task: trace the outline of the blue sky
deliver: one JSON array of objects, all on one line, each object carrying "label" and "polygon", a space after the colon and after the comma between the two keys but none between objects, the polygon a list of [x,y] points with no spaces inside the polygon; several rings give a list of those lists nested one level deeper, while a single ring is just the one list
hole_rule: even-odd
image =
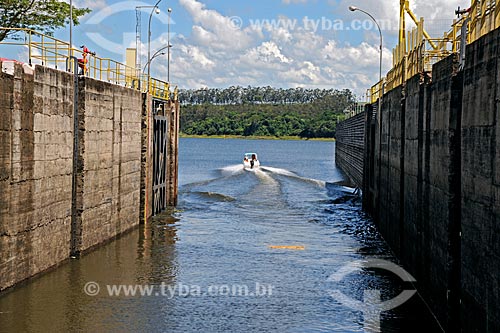
[{"label": "blue sky", "polygon": [[[159,15],[153,14],[151,53],[167,44],[167,8],[172,8],[171,41],[171,82],[183,88],[214,87],[225,87],[233,85],[269,85],[279,87],[293,87],[351,89],[360,97],[378,78],[379,55],[378,50],[379,39],[377,29],[371,25],[368,17],[359,12],[349,12],[348,5],[355,5],[371,13],[379,20],[383,21],[384,47],[384,74],[391,67],[392,57],[391,50],[397,43],[398,12],[399,0],[258,0],[248,1],[226,0],[162,0],[159,5],[161,11]],[[157,1],[73,0],[76,6],[89,7],[94,11],[82,18],[80,25],[74,28],[74,45],[84,44],[101,56],[124,62],[125,47],[135,47],[135,30],[136,24],[135,9],[136,5],[152,5]],[[454,11],[458,6],[467,7],[469,1],[451,0],[436,4],[421,0],[413,0],[410,4],[417,15],[425,17],[429,31],[436,36],[448,29]],[[166,56],[155,59],[152,63],[152,74],[161,79],[166,79],[167,68]],[[142,12],[142,41],[141,52],[143,65],[147,60],[147,27],[149,12]],[[25,58],[27,52],[0,45],[0,57]],[[61,29],[54,34],[60,39],[69,40],[68,29]]]}]

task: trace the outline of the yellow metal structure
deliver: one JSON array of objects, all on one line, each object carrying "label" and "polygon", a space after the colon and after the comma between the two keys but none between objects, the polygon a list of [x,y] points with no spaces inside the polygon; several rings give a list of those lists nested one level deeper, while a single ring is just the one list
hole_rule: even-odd
[{"label": "yellow metal structure", "polygon": [[469,42],[473,42],[496,28],[500,27],[500,0],[472,0],[469,15],[470,19],[469,30]]},{"label": "yellow metal structure", "polygon": [[382,97],[383,91],[383,87],[386,82],[384,77],[383,79],[369,89],[368,94],[369,97],[370,95],[371,101],[369,102],[373,103],[373,99],[375,102],[378,98]]},{"label": "yellow metal structure", "polygon": [[[370,103],[375,103],[382,94],[400,86],[410,78],[418,74],[431,71],[433,64],[460,50],[462,42],[471,43],[500,26],[500,0],[471,0],[471,7],[458,19],[454,20],[450,30],[446,32],[439,38],[432,38],[425,30],[423,17],[419,21],[411,10],[408,0],[400,0],[400,27],[398,44],[393,50],[393,67],[382,81],[377,83],[368,90]],[[410,31],[406,31],[406,13],[415,22],[416,27]],[[468,36],[462,36],[463,26],[467,24]],[[380,86],[385,82],[385,87]]]},{"label": "yellow metal structure", "polygon": [[[408,14],[412,19],[417,26],[422,19],[418,20],[416,16],[412,11],[409,4],[409,0],[400,0],[400,28],[399,43],[402,44],[405,42],[406,22],[406,18],[405,14]],[[430,35],[424,30],[422,25],[422,28],[421,26],[423,36],[429,40],[431,39]],[[437,48],[435,44],[431,41],[430,40],[430,45],[435,49]]]},{"label": "yellow metal structure", "polygon": [[[2,41],[0,44],[7,45],[19,45],[26,46],[28,50],[29,64],[39,64],[56,68],[68,69],[72,70],[74,67],[74,57],[78,59],[83,59],[84,55],[82,50],[72,48],[69,43],[41,33],[37,32],[33,30],[20,28],[16,29],[0,27],[0,30],[6,30],[17,31],[16,38],[9,41]],[[148,78],[147,75],[137,72],[135,68],[121,63],[108,58],[102,58],[95,55],[87,53],[86,58],[85,69],[82,74],[95,79],[121,85],[146,92],[146,91],[154,97],[166,100],[170,100],[170,88],[169,83],[153,78]]]},{"label": "yellow metal structure", "polygon": [[130,79],[126,83],[126,85],[131,86],[135,83],[133,83],[133,78],[137,76],[138,72],[136,68],[135,69],[136,62],[137,52],[135,48],[127,48],[126,51],[126,73],[126,77]]}]

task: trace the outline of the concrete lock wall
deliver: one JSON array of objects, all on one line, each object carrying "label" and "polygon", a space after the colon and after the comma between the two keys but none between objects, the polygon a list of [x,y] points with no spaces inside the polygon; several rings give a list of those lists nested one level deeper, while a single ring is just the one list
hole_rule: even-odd
[{"label": "concrete lock wall", "polygon": [[[74,75],[37,65],[34,70],[15,64],[13,74],[0,71],[0,291],[59,264],[73,255],[78,255],[123,233],[151,217],[152,175],[151,97],[136,90],[84,77],[78,79],[78,148],[79,156],[75,175],[73,171]],[[179,102],[168,102],[176,114],[172,121],[178,120]],[[177,150],[169,149],[169,159],[177,159]],[[170,196],[175,204],[177,183],[169,179],[176,186]],[[75,195],[73,195],[73,174],[76,182]],[[176,169],[171,176],[176,181],[177,175]]]},{"label": "concrete lock wall", "polygon": [[141,127],[142,93],[139,91],[83,77],[79,82],[79,139],[80,159],[79,164],[81,168],[78,179],[79,185],[77,193],[79,203],[78,212],[78,217],[81,230],[77,230],[80,238],[76,252],[84,251],[113,237],[131,228],[139,222],[141,161]]},{"label": "concrete lock wall", "polygon": [[464,306],[463,319],[467,329],[479,324],[479,331],[500,332],[500,163],[500,79],[498,55],[500,54],[500,30],[496,30],[477,41],[468,48],[466,56],[468,60],[465,67],[464,74],[461,134],[462,155],[461,166],[461,231],[462,235],[461,248],[462,259],[461,272],[462,300]]},{"label": "concrete lock wall", "polygon": [[19,281],[46,269],[69,257],[70,245],[72,174],[72,136],[73,123],[72,106],[73,87],[72,76],[37,66],[34,74],[25,74],[21,66],[15,66],[14,76],[0,72],[0,136],[0,254],[0,290],[8,287]]},{"label": "concrete lock wall", "polygon": [[450,332],[461,331],[500,332],[500,151],[499,124],[500,77],[498,58],[500,42],[500,31],[496,30],[467,47],[465,67],[461,69],[457,55],[453,55],[433,65],[432,79],[425,73],[407,80],[404,87],[395,88],[383,96],[381,112],[371,112],[377,105],[369,105],[366,110],[363,194],[364,207],[374,218],[380,230],[405,267],[417,280],[418,287],[445,329]]}]

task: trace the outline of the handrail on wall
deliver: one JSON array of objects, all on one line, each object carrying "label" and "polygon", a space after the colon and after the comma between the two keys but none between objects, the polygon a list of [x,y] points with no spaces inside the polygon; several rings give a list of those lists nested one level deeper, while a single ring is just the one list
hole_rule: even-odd
[{"label": "handrail on wall", "polygon": [[74,67],[74,57],[78,58],[78,64],[81,74],[98,80],[110,82],[139,90],[147,91],[154,97],[166,100],[170,100],[170,84],[164,81],[149,77],[145,74],[139,72],[135,69],[124,64],[108,58],[102,58],[86,51],[70,47],[69,43],[36,31],[24,28],[4,28],[0,27],[0,30],[4,30],[17,31],[17,35],[7,41],[0,42],[0,44],[7,45],[20,45],[28,47],[28,57],[30,66],[37,61],[44,66],[52,66],[55,68],[63,68],[68,71],[72,72]]}]

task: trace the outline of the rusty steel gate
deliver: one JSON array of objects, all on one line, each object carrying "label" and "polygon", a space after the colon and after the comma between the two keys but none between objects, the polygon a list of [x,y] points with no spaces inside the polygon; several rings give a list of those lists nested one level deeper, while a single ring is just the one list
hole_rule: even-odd
[{"label": "rusty steel gate", "polygon": [[169,112],[167,111],[168,103],[167,101],[158,99],[153,99],[153,183],[153,216],[163,211],[167,208],[167,193],[168,189],[167,185],[168,177],[167,163],[168,155],[169,117]]}]

